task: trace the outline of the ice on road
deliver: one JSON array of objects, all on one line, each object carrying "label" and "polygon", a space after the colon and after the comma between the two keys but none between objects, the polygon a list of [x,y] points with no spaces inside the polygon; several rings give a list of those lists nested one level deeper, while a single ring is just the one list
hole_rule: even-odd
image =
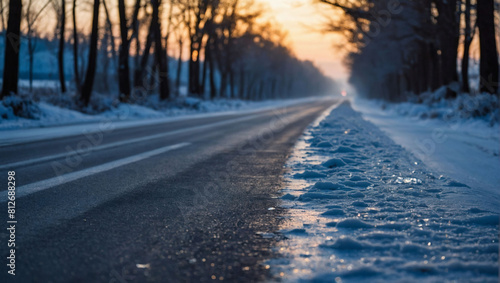
[{"label": "ice on road", "polygon": [[286,187],[282,198],[283,206],[290,210],[282,231],[287,240],[282,241],[278,249],[283,257],[269,262],[278,277],[290,282],[369,282],[392,281],[418,282],[422,281],[443,282],[448,280],[490,282],[497,282],[499,269],[498,261],[499,253],[498,235],[499,215],[475,202],[464,201],[477,198],[475,189],[450,177],[437,174],[413,155],[397,144],[374,125],[364,119],[345,102],[334,110],[318,124],[310,126],[298,143],[287,165],[290,169],[286,176]]}]

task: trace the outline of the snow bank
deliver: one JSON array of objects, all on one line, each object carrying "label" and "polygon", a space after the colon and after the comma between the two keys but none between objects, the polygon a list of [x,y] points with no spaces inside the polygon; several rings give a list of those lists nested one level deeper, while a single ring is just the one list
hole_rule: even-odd
[{"label": "snow bank", "polygon": [[398,103],[391,103],[379,100],[373,100],[372,103],[382,109],[388,112],[410,117],[424,119],[433,119],[442,120],[451,123],[458,123],[470,120],[480,121],[489,126],[497,126],[500,122],[500,106],[498,96],[485,93],[470,94],[466,93],[460,93],[454,97],[450,97],[449,92],[449,87],[444,86],[433,92],[428,92],[415,96],[409,97],[408,102]]},{"label": "snow bank", "polygon": [[[288,209],[289,214],[281,232],[288,238],[276,248],[284,258],[268,261],[274,273],[288,282],[428,282],[463,281],[498,282],[498,213],[459,200],[474,198],[474,189],[448,177],[437,175],[411,154],[395,143],[374,125],[366,121],[347,104],[342,104],[316,125],[310,126],[298,143],[287,165],[286,186],[281,204]],[[291,232],[301,228],[300,235]]]},{"label": "snow bank", "polygon": [[[477,205],[481,205],[491,210],[500,211],[500,193],[498,189],[500,182],[500,125],[497,119],[499,109],[496,105],[497,97],[485,94],[475,96],[463,95],[454,100],[444,100],[439,91],[428,97],[424,95],[424,104],[405,103],[401,104],[391,104],[359,99],[354,100],[353,106],[357,111],[361,112],[363,117],[377,126],[398,144],[404,147],[431,168],[435,174],[449,176],[461,183],[474,189],[474,198]],[[473,105],[489,105],[483,107],[483,111],[461,108],[461,101],[474,100]],[[435,119],[428,118],[433,115],[428,113],[449,113],[445,115],[435,115]],[[477,111],[482,114],[478,116],[468,115]]]},{"label": "snow bank", "polygon": [[311,98],[280,100],[272,100],[255,102],[238,100],[220,99],[210,101],[189,97],[181,97],[171,101],[160,101],[157,96],[149,96],[131,103],[120,103],[116,97],[95,93],[88,107],[81,106],[74,94],[69,93],[64,95],[58,94],[35,94],[31,97],[23,96],[7,97],[0,101],[0,130],[26,128],[42,127],[83,123],[96,122],[103,119],[124,121],[125,120],[152,119],[220,112],[251,110],[273,107],[285,106],[312,100],[318,98]]}]

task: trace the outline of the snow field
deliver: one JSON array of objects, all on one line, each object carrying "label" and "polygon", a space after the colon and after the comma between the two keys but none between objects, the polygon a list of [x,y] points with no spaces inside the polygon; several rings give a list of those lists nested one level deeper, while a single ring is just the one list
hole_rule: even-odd
[{"label": "snow field", "polygon": [[298,143],[287,165],[290,169],[286,177],[287,186],[282,197],[283,206],[290,210],[282,231],[287,239],[277,248],[283,257],[269,262],[277,276],[288,282],[376,282],[383,281],[426,282],[497,282],[499,269],[498,261],[499,253],[498,234],[499,216],[480,206],[471,206],[455,202],[456,199],[467,198],[474,193],[475,189],[445,176],[436,175],[412,155],[396,144],[372,124],[362,119],[360,114],[345,103],[334,110],[320,123],[309,128]]}]

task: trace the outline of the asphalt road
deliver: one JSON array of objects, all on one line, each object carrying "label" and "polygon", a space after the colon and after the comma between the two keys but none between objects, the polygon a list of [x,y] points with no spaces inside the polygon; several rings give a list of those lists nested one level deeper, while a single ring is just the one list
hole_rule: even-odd
[{"label": "asphalt road", "polygon": [[[277,231],[283,212],[277,205],[283,166],[292,147],[304,128],[336,101],[324,100],[257,112],[185,119],[157,124],[111,130],[113,124],[104,124],[98,132],[0,147],[0,173],[7,183],[7,171],[16,170],[16,276],[7,275],[6,258],[9,254],[7,223],[3,221],[1,232],[2,267],[0,282],[157,282],[258,281],[269,279],[270,272],[262,262],[273,256],[272,246],[280,239],[264,237],[259,232],[271,233]],[[2,186],[0,203],[3,220],[7,219],[7,186]]]}]

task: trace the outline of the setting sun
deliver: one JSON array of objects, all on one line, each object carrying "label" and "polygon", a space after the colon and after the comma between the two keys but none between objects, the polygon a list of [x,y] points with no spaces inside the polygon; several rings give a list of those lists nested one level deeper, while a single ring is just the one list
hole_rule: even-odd
[{"label": "setting sun", "polygon": [[340,13],[328,7],[320,5],[314,0],[274,0],[270,1],[262,0],[257,0],[271,8],[266,14],[272,19],[275,19],[288,33],[293,49],[299,58],[312,61],[316,64],[328,75],[336,79],[346,80],[349,74],[342,63],[342,58],[345,54],[337,48],[333,48],[345,40],[342,36],[324,32],[324,26],[326,21],[326,17],[340,17]]}]

